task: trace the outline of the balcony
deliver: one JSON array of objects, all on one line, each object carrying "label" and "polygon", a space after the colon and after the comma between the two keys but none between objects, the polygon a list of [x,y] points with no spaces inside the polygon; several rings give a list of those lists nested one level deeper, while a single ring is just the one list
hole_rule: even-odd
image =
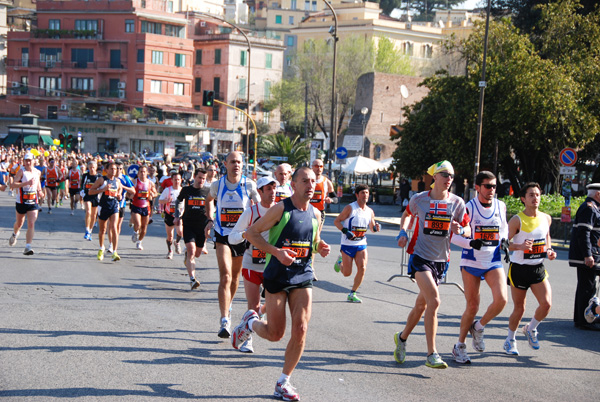
[{"label": "balcony", "polygon": [[104,35],[96,30],[67,30],[39,29],[35,29],[31,31],[33,38],[58,39],[71,39],[94,40],[102,40]]},{"label": "balcony", "polygon": [[33,60],[11,59],[7,59],[7,67],[39,68],[48,69],[52,69],[56,68],[61,69],[96,69],[119,70],[127,69],[127,63],[122,61],[116,62],[107,61],[97,62],[54,60]]},{"label": "balcony", "polygon": [[22,96],[37,97],[52,98],[64,96],[67,94],[62,90],[60,89],[47,89],[26,87],[25,85],[20,87],[14,87],[9,89],[9,94],[13,96]]}]

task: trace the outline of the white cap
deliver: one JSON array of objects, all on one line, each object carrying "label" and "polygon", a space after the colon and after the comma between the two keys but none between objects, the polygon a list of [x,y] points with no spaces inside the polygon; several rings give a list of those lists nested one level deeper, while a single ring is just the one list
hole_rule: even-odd
[{"label": "white cap", "polygon": [[26,160],[31,160],[35,159],[35,157],[32,153],[28,152],[29,153],[26,153],[23,159]]},{"label": "white cap", "polygon": [[272,183],[277,183],[277,181],[271,176],[266,176],[259,178],[257,182],[257,189],[260,189],[265,186]]}]

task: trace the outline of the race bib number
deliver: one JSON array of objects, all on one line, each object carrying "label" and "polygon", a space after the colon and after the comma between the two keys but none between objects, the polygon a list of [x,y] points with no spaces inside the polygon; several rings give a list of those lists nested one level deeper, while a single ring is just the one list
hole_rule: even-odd
[{"label": "race bib number", "polygon": [[423,229],[423,233],[427,235],[438,236],[443,237],[447,237],[449,234],[452,217],[451,215],[446,215],[427,213],[425,219]]},{"label": "race bib number", "polygon": [[24,204],[35,204],[36,198],[36,191],[23,191],[22,196],[22,200]]},{"label": "race bib number", "polygon": [[191,197],[187,200],[188,206],[193,207],[204,207],[205,205],[205,198],[203,197]]},{"label": "race bib number", "polygon": [[85,185],[85,189],[87,190],[91,189],[94,183],[86,183]]},{"label": "race bib number", "polygon": [[148,191],[146,190],[140,190],[142,191],[138,191],[138,199],[141,200],[147,200],[148,198]]},{"label": "race bib number", "polygon": [[222,208],[221,211],[220,218],[222,227],[233,228],[239,219],[243,212],[243,208]]},{"label": "race bib number", "polygon": [[531,250],[524,250],[524,259],[533,259],[546,258],[547,256],[546,247],[546,243],[545,239],[538,239],[533,241],[533,245]]},{"label": "race bib number", "polygon": [[266,261],[266,253],[263,251],[252,247],[252,262],[256,264],[264,264]]},{"label": "race bib number", "polygon": [[105,191],[105,195],[109,197],[113,197],[113,198],[117,197],[117,189],[110,188]]},{"label": "race bib number", "polygon": [[475,232],[473,236],[474,239],[480,239],[484,246],[497,246],[499,243],[499,226],[475,226]]},{"label": "race bib number", "polygon": [[294,251],[296,254],[294,264],[301,264],[305,262],[310,256],[311,244],[310,242],[300,241],[292,241],[290,242],[285,242],[281,248]]},{"label": "race bib number", "polygon": [[363,239],[365,236],[367,232],[367,228],[365,227],[357,227],[353,226],[351,230],[355,237],[353,240],[355,241],[359,241]]},{"label": "race bib number", "polygon": [[315,190],[313,196],[313,198],[309,201],[312,203],[317,203],[321,202],[322,196],[322,191],[320,190]]}]

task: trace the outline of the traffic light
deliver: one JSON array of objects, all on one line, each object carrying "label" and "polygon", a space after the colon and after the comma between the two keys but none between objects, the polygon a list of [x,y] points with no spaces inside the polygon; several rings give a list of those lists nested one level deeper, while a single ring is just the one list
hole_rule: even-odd
[{"label": "traffic light", "polygon": [[60,143],[59,146],[60,148],[64,148],[65,146],[65,135],[62,133],[59,134],[59,139]]},{"label": "traffic light", "polygon": [[202,104],[203,106],[212,107],[214,104],[215,93],[214,91],[210,91],[204,90],[203,93],[203,97]]},{"label": "traffic light", "polygon": [[68,134],[66,141],[66,147],[70,148],[74,147],[74,146],[73,142],[74,138],[72,134]]}]

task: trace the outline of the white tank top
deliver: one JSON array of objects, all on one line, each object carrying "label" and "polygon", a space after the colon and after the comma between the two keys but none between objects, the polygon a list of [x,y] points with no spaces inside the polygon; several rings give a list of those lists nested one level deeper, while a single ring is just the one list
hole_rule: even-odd
[{"label": "white tank top", "polygon": [[[246,250],[243,256],[242,266],[247,269],[259,272],[263,272],[265,267],[266,257],[266,253],[256,248],[251,244]],[[253,224],[269,210],[260,204],[255,204],[251,206],[251,217],[250,226]],[[269,230],[261,232],[261,236],[268,242],[269,234]]]},{"label": "white tank top", "polygon": [[359,207],[357,201],[350,204],[352,211],[349,217],[342,223],[344,227],[353,233],[355,237],[354,240],[349,240],[343,232],[341,236],[341,244],[343,245],[352,246],[367,245],[367,239],[366,235],[372,216],[372,212],[371,207],[365,206],[364,210]]},{"label": "white tank top", "polygon": [[526,265],[537,265],[542,263],[547,256],[547,246],[546,241],[549,229],[548,221],[545,215],[540,213],[535,218],[527,216],[522,211],[517,215],[521,222],[520,231],[511,239],[515,243],[522,243],[526,240],[533,240],[533,246],[531,251],[514,250],[511,256],[511,262]]},{"label": "white tank top", "polygon": [[223,176],[219,181],[216,203],[215,231],[222,236],[228,236],[245,209],[251,205],[246,182],[247,178],[243,175],[238,184],[234,190],[229,190],[225,182],[227,176]]},{"label": "white tank top", "polygon": [[30,172],[24,169],[23,170],[23,174],[21,180],[22,183],[26,182],[34,178],[33,184],[29,186],[25,186],[18,189],[17,195],[16,202],[21,204],[34,205],[37,203],[37,197],[38,175],[36,170]]}]

